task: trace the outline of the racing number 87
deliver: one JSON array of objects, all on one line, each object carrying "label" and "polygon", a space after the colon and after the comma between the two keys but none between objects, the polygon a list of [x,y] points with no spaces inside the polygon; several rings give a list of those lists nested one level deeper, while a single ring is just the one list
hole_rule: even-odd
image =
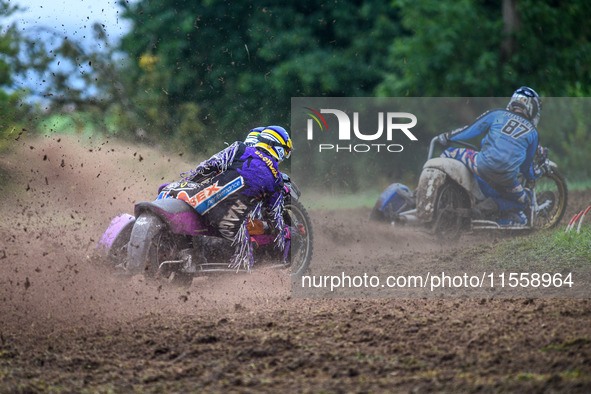
[{"label": "racing number 87", "polygon": [[509,120],[503,127],[501,130],[502,133],[509,135],[513,138],[516,139],[532,130],[522,123],[515,120]]}]

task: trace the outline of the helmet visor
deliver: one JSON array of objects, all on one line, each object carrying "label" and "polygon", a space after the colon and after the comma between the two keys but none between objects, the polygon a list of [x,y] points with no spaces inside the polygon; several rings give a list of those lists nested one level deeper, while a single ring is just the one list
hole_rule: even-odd
[{"label": "helmet visor", "polygon": [[284,160],[290,158],[292,149],[291,146],[291,140],[289,140],[287,144],[283,144],[279,142],[270,139],[260,135],[258,137],[258,141],[268,145],[272,147],[282,148],[284,150],[285,154]]}]

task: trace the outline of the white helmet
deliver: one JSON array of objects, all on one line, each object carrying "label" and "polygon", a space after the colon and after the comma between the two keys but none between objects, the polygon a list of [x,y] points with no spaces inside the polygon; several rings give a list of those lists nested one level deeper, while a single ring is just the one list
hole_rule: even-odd
[{"label": "white helmet", "polygon": [[541,101],[537,93],[532,89],[528,87],[522,86],[514,92],[506,108],[508,111],[512,111],[512,108],[518,107],[524,110],[527,118],[537,127],[540,119],[540,114],[542,106]]},{"label": "white helmet", "polygon": [[258,141],[258,137],[261,132],[266,128],[264,127],[259,127],[252,129],[247,136],[244,141],[245,145],[250,146],[254,146]]}]

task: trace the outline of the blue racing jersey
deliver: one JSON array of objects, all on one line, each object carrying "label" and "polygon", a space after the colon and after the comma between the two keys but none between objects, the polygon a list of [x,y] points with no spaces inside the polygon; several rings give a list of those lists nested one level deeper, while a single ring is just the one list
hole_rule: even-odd
[{"label": "blue racing jersey", "polygon": [[473,124],[451,132],[450,141],[465,141],[486,134],[481,142],[481,150],[476,159],[480,176],[499,185],[511,184],[516,180],[520,172],[524,174],[527,180],[533,178],[532,166],[533,160],[538,144],[538,134],[533,124],[527,119],[515,113],[502,109],[487,112],[480,116]]}]

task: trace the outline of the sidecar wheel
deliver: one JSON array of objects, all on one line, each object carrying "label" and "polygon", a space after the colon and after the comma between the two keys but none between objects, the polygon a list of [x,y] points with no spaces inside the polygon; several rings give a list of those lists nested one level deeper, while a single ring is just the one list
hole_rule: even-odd
[{"label": "sidecar wheel", "polygon": [[113,268],[120,267],[124,265],[126,260],[127,254],[127,246],[130,238],[134,223],[133,219],[127,223],[118,234],[113,241],[107,253],[107,256],[112,269]]}]

